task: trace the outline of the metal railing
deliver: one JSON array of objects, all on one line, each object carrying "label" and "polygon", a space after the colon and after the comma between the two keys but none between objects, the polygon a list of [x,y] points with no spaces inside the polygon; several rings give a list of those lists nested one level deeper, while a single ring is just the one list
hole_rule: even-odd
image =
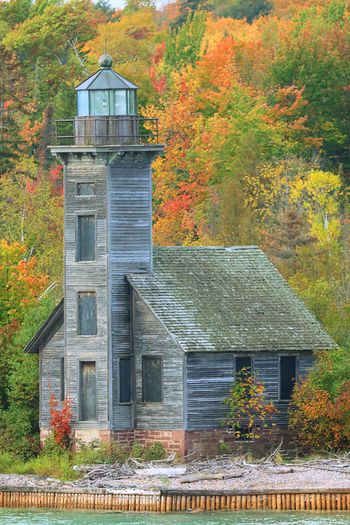
[{"label": "metal railing", "polygon": [[56,119],[53,137],[53,141],[55,145],[147,145],[159,143],[159,131],[157,118],[145,118],[132,116],[126,117],[109,116],[103,117],[87,116],[89,117],[76,117],[73,119]]}]

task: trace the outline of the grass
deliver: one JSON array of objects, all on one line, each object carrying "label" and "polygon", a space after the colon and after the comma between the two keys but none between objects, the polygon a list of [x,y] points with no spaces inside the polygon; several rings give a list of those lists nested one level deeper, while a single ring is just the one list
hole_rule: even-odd
[{"label": "grass", "polygon": [[13,457],[7,453],[0,453],[0,473],[4,474],[35,475],[59,479],[63,481],[70,481],[78,479],[80,474],[73,469],[74,465],[110,463],[124,463],[130,456],[144,459],[148,461],[162,459],[166,456],[163,446],[159,443],[154,443],[151,447],[145,448],[141,447],[139,443],[134,443],[131,450],[114,443],[105,443],[95,442],[88,444],[78,443],[78,451],[74,453],[58,449],[52,440],[48,439],[46,444],[42,451],[38,456],[26,461]]}]

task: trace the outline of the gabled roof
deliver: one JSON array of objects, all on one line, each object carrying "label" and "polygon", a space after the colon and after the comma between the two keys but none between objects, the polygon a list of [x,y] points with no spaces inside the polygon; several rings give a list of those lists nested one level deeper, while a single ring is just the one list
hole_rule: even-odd
[{"label": "gabled roof", "polygon": [[84,90],[91,90],[116,89],[114,90],[123,89],[138,89],[138,87],[117,73],[113,70],[109,68],[102,68],[81,83],[75,88],[77,91]]},{"label": "gabled roof", "polygon": [[63,323],[64,321],[64,301],[63,298],[55,308],[52,313],[39,329],[32,339],[29,342],[24,349],[24,352],[31,354],[38,353],[41,348],[45,346],[52,337]]},{"label": "gabled roof", "polygon": [[260,249],[254,246],[229,248],[221,247],[168,247],[156,248],[154,254],[154,273],[130,274],[127,277],[133,288],[137,291],[185,352],[238,351],[294,351],[328,349],[337,346]]}]

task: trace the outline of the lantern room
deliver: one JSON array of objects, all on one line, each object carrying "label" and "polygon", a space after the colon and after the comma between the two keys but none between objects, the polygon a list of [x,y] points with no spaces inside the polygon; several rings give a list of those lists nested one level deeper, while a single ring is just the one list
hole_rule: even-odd
[{"label": "lantern room", "polygon": [[110,55],[103,54],[99,60],[100,69],[95,73],[76,87],[77,95],[78,117],[90,116],[137,116],[137,86],[124,78],[112,69],[112,59]]},{"label": "lantern room", "polygon": [[56,119],[55,124],[55,144],[60,145],[93,146],[101,146],[146,145],[158,143],[158,119],[139,117],[137,113],[137,91],[138,87],[117,73],[112,68],[112,59],[110,55],[103,54],[99,60],[100,69],[76,87],[77,97],[77,115],[72,119]]}]

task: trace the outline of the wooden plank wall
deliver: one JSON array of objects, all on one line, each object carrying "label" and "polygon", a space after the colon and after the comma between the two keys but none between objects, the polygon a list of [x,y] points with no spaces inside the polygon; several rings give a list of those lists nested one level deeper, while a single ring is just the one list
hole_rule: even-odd
[{"label": "wooden plank wall", "polygon": [[[235,371],[234,353],[195,353],[187,355],[187,429],[192,430],[219,427],[227,412],[227,408],[223,403],[224,398],[228,395]],[[278,410],[274,419],[277,424],[283,426],[287,424],[287,413],[288,403],[279,401],[278,385],[279,365],[279,353],[260,353],[253,355],[253,369],[258,379],[264,382],[268,397],[273,400]],[[299,376],[305,375],[314,362],[314,357],[309,351],[297,356],[298,362]]]},{"label": "wooden plank wall", "polygon": [[[184,353],[174,341],[166,330],[137,292],[133,292],[134,332],[134,337],[136,397],[136,425],[138,429],[183,429],[183,394]],[[142,403],[142,356],[154,356],[162,358],[163,403]]]},{"label": "wooden plank wall", "polygon": [[112,429],[126,429],[133,428],[133,413],[132,404],[119,404],[119,357],[132,354],[130,324],[130,289],[124,274],[135,272],[149,272],[152,268],[152,224],[151,163],[154,155],[150,153],[134,153],[130,152],[121,156],[114,161],[109,169],[108,188],[109,253],[109,284],[111,307],[110,317],[111,321],[112,355],[111,365],[113,378],[112,395],[112,404],[113,408],[112,423]]},{"label": "wooden plank wall", "polygon": [[62,324],[40,353],[40,428],[48,428],[50,420],[49,401],[52,392],[55,395],[56,399],[60,401],[61,385],[61,360],[64,356],[64,328]]},{"label": "wooden plank wall", "polygon": [[[106,158],[83,153],[78,155],[69,154],[65,168],[65,297],[65,330],[66,352],[66,395],[72,399],[75,423],[79,418],[79,361],[96,361],[97,397],[98,422],[79,422],[79,428],[94,428],[107,429],[109,417],[108,402],[108,328],[107,324],[108,314],[107,271],[107,207]],[[96,262],[76,262],[76,241],[75,237],[77,214],[96,214]],[[95,291],[97,295],[97,335],[92,336],[77,335],[77,294],[81,291]],[[76,182],[95,182],[96,196],[76,197]]]},{"label": "wooden plank wall", "polygon": [[241,511],[258,510],[281,511],[330,511],[337,512],[350,510],[350,489],[320,490],[296,490],[233,492],[187,491],[165,491],[139,494],[121,493],[107,493],[103,491],[69,491],[25,489],[1,489],[0,494],[0,507],[15,508],[79,509],[90,510],[101,510],[143,512],[193,512],[216,511]]}]

